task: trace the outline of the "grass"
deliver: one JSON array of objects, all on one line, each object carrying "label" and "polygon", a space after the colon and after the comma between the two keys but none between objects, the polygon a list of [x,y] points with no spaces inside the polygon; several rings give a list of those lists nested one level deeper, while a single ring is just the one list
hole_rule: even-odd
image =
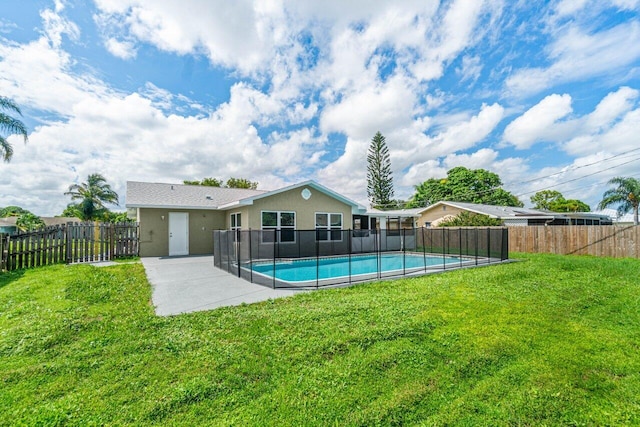
[{"label": "grass", "polygon": [[103,268],[81,265],[48,267],[0,274],[0,425],[354,425],[640,425],[640,260],[542,255],[521,255],[523,262],[315,292],[262,303],[164,318],[154,316],[150,300],[150,290],[141,264],[125,264]]}]

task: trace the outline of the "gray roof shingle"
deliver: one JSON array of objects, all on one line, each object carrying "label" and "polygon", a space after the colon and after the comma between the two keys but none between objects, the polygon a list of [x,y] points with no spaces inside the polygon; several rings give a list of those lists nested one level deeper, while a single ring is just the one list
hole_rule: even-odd
[{"label": "gray roof shingle", "polygon": [[246,198],[265,193],[265,191],[192,185],[157,183],[127,181],[126,200],[126,207],[134,208],[139,207],[149,207],[162,208],[166,207],[192,209],[217,209],[219,206]]},{"label": "gray roof shingle", "polygon": [[562,215],[557,213],[545,212],[538,210],[521,207],[500,206],[459,202],[442,201],[452,206],[456,206],[463,209],[473,211],[494,217],[503,219],[510,217],[516,218],[519,217],[552,217],[555,215]]}]

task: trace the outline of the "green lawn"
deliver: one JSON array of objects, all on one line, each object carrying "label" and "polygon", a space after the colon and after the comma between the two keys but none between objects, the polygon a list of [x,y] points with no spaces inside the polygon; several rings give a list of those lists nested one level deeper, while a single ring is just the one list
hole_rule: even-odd
[{"label": "green lawn", "polygon": [[521,254],[522,262],[316,292],[263,303],[165,318],[155,317],[142,264],[126,264],[103,268],[61,265],[0,274],[0,425],[363,425],[640,425],[640,264],[639,260]]}]

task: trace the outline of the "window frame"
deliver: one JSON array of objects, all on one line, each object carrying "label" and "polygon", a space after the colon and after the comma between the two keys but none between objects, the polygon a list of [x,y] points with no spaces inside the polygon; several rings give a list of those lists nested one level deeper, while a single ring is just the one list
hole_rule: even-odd
[{"label": "window frame", "polygon": [[[275,241],[264,241],[264,233],[262,233],[261,238],[261,243],[270,244],[275,242],[285,244],[296,243],[296,233],[295,233],[297,222],[297,215],[296,211],[265,210],[261,210],[260,214],[261,222],[261,230],[276,230],[275,236],[276,235]],[[276,213],[276,226],[264,226],[264,213]],[[293,214],[293,225],[282,225],[282,214]],[[282,240],[282,229],[287,230],[293,230],[293,240]]]},{"label": "window frame", "polygon": [[[316,241],[321,242],[341,242],[344,240],[342,231],[344,230],[344,214],[340,212],[315,212],[314,217],[314,221],[316,233]],[[340,226],[333,226],[331,220],[332,215],[340,215]],[[318,226],[318,215],[325,215],[327,226]],[[332,231],[340,231],[339,236],[340,234],[340,239],[332,239]],[[325,231],[327,238],[325,239],[320,239],[320,231]]]},{"label": "window frame", "polygon": [[[234,212],[230,214],[230,218],[229,229],[232,230],[241,230],[242,228],[242,219],[241,212]],[[240,221],[237,220],[239,219]]]}]

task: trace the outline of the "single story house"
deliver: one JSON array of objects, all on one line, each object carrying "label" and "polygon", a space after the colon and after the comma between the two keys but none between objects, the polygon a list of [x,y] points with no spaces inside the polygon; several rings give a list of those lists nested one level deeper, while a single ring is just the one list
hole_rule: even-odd
[{"label": "single story house", "polygon": [[559,225],[611,225],[611,219],[606,215],[586,212],[566,213],[551,212],[519,207],[499,206],[469,203],[462,202],[440,201],[420,210],[420,216],[417,221],[417,226],[434,226],[445,219],[456,216],[463,212],[467,212],[484,215],[501,220],[505,226]]},{"label": "single story house", "polygon": [[212,231],[221,229],[238,230],[280,230],[279,237],[282,242],[293,237],[293,233],[283,232],[287,230],[328,230],[322,235],[331,240],[331,230],[349,230],[386,229],[388,225],[395,227],[407,223],[407,217],[413,225],[419,216],[418,211],[369,211],[362,205],[310,179],[301,183],[270,191],[131,181],[127,182],[126,205],[128,211],[135,210],[140,227],[140,256],[167,256],[209,254],[213,252]]},{"label": "single story house", "polygon": [[592,212],[595,214],[604,215],[610,217],[612,221],[613,225],[618,225],[625,226],[634,225],[634,220],[632,212],[619,216],[616,209],[607,208],[602,210]]}]

